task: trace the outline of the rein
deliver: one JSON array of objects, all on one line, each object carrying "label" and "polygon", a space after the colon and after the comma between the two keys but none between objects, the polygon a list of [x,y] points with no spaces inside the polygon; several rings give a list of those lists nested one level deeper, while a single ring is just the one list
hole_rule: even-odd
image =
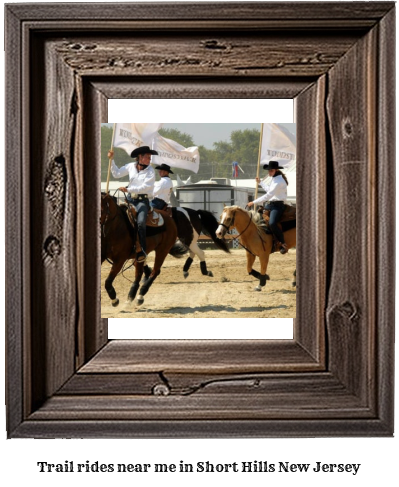
[{"label": "rein", "polygon": [[[238,235],[233,237],[233,240],[237,240],[238,238],[244,234],[249,227],[252,221],[252,214],[250,214],[250,218],[248,224],[244,230]],[[231,222],[229,227],[228,227],[222,223],[219,224],[224,227],[228,231],[229,231],[231,226],[234,224],[235,218],[235,214],[234,212],[234,216]],[[251,251],[238,241],[237,242],[238,244],[246,250],[246,251],[255,256]]]},{"label": "rein", "polygon": [[[100,222],[104,238],[106,237],[105,228],[105,226],[108,221],[110,214],[109,202],[107,200],[106,204],[106,208],[107,208],[106,212],[106,216],[103,223],[101,223],[101,219],[100,217]],[[129,209],[132,205],[133,206],[128,200],[125,192],[123,192],[124,197],[127,205]],[[120,190],[118,189],[114,192],[113,196]],[[130,216],[128,211],[128,216],[130,221]]]},{"label": "rein", "polygon": [[103,223],[101,223],[101,219],[100,218],[101,227],[104,239],[106,237],[105,228],[105,226],[109,218],[110,213],[109,204],[107,200],[106,205],[106,215]]}]

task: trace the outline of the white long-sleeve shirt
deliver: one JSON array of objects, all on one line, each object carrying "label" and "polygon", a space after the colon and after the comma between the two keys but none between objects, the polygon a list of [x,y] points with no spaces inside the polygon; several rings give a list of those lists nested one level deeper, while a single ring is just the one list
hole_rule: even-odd
[{"label": "white long-sleeve shirt", "polygon": [[287,183],[281,175],[276,176],[272,178],[272,179],[269,185],[264,182],[260,183],[262,187],[266,192],[265,194],[253,201],[253,203],[256,204],[262,203],[266,201],[285,201],[287,198]]},{"label": "white long-sleeve shirt", "polygon": [[127,188],[129,193],[143,194],[147,194],[149,198],[153,197],[155,178],[155,171],[150,165],[144,170],[138,171],[136,163],[129,163],[118,169],[113,159],[111,167],[111,172],[114,178],[119,178],[129,175],[129,184]]},{"label": "white long-sleeve shirt", "polygon": [[170,178],[165,176],[166,177],[162,177],[159,181],[155,182],[154,189],[154,198],[156,197],[161,199],[167,203],[168,205],[170,201],[170,197],[173,189],[173,184]]}]

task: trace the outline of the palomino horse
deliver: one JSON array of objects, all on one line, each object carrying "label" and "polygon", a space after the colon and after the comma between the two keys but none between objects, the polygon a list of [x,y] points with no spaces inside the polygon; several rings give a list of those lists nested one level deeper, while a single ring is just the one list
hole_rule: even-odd
[{"label": "palomino horse", "polygon": [[[251,211],[247,211],[237,206],[225,207],[221,215],[220,223],[216,232],[217,238],[223,238],[227,231],[232,228],[236,228],[241,245],[247,250],[246,254],[247,260],[247,270],[249,274],[259,280],[259,285],[254,289],[260,291],[266,285],[267,275],[266,273],[270,255],[272,251],[273,238],[271,234],[266,233],[263,221],[258,213]],[[289,249],[296,246],[296,227],[284,231],[283,227],[285,241]],[[252,268],[256,256],[259,257],[261,269],[259,273]],[[292,225],[296,222],[286,222]]]},{"label": "palomino horse", "polygon": [[[112,263],[111,270],[105,282],[105,287],[114,307],[119,304],[119,300],[116,296],[116,292],[113,286],[113,282],[127,260],[135,258],[136,252],[135,248],[137,233],[137,228],[133,228],[126,214],[126,210],[117,204],[115,198],[107,194],[101,193],[101,264],[108,258]],[[137,301],[138,305],[143,303],[145,295],[160,272],[161,267],[168,253],[175,257],[180,257],[187,252],[187,248],[180,243],[176,243],[177,233],[176,226],[172,218],[164,217],[164,227],[147,231],[147,254],[155,250],[155,260],[153,268],[141,286]],[[132,302],[135,298],[144,272],[144,262],[140,263],[135,262],[135,278],[128,295],[128,301]]]},{"label": "palomino horse", "polygon": [[204,210],[196,210],[188,208],[176,207],[172,207],[172,215],[177,227],[178,237],[181,242],[189,248],[189,256],[186,261],[183,268],[183,274],[186,279],[189,274],[189,270],[196,254],[200,261],[200,266],[202,275],[213,277],[212,272],[207,270],[207,268],[204,251],[197,244],[201,232],[210,237],[218,248],[228,253],[230,252],[225,241],[217,238],[216,233],[218,226],[218,221],[211,212]]}]

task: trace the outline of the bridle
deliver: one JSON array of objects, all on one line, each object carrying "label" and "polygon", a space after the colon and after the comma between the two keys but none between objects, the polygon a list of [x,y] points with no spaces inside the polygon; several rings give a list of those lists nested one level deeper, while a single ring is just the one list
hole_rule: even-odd
[{"label": "bridle", "polygon": [[[238,235],[232,237],[233,240],[237,240],[238,238],[244,234],[249,227],[252,221],[252,213],[250,213],[249,216],[249,220],[248,224],[244,230]],[[234,214],[229,226],[226,225],[222,223],[218,223],[222,226],[227,230],[227,233],[229,231],[231,226],[234,224],[235,216],[235,211]],[[238,240],[237,243],[252,255],[256,255],[241,243]],[[262,242],[262,246],[263,245],[263,241],[261,238]]]},{"label": "bridle", "polygon": [[100,223],[102,231],[104,238],[106,237],[105,226],[108,222],[109,218],[110,219],[111,214],[108,198],[105,202],[106,206],[106,214],[104,220],[105,221],[102,221],[102,217],[100,215]]},{"label": "bridle", "polygon": [[110,215],[110,213],[109,202],[107,201],[105,202],[106,206],[106,214],[103,222],[102,220],[102,216],[100,216],[100,222],[101,226],[104,226],[106,223]]},{"label": "bridle", "polygon": [[[232,219],[229,226],[225,225],[225,224],[220,222],[219,225],[220,225],[225,228],[228,233],[230,229],[234,224],[236,211],[235,211],[233,215]],[[233,239],[236,239],[243,235],[249,227],[252,221],[252,214],[249,215],[250,218],[248,224],[244,230],[238,235],[233,237]]]}]

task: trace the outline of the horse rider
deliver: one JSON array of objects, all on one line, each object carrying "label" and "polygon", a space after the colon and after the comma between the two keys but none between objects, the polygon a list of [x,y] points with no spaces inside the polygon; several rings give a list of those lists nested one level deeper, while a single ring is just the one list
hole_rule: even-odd
[{"label": "horse rider", "polygon": [[163,163],[159,166],[154,167],[157,170],[159,170],[159,174],[161,178],[159,181],[155,182],[154,189],[154,198],[150,203],[153,208],[161,210],[166,209],[170,201],[171,194],[173,190],[173,184],[171,179],[169,175],[174,173],[171,170],[169,165]]},{"label": "horse rider", "polygon": [[285,207],[285,201],[287,198],[287,190],[288,182],[287,178],[281,170],[284,167],[280,167],[278,161],[270,161],[269,164],[264,164],[263,169],[268,170],[268,174],[272,179],[269,185],[262,180],[261,182],[260,178],[256,178],[257,183],[260,183],[266,193],[260,197],[253,201],[248,203],[249,207],[260,203],[267,202],[264,208],[270,211],[269,224],[271,230],[281,244],[280,254],[284,254],[288,252],[288,248],[285,242],[284,235],[278,224],[282,217]]},{"label": "horse rider", "polygon": [[135,206],[137,213],[138,238],[141,249],[137,253],[136,258],[137,262],[142,262],[146,260],[146,221],[148,213],[150,209],[149,201],[153,196],[155,180],[155,171],[150,165],[151,159],[151,155],[159,155],[156,151],[151,149],[147,146],[142,146],[137,148],[131,153],[131,157],[137,160],[120,168],[117,167],[113,159],[114,152],[109,150],[108,156],[112,161],[111,170],[113,177],[118,178],[129,175],[129,182],[128,186],[119,188],[119,190],[129,194],[126,199]]}]

